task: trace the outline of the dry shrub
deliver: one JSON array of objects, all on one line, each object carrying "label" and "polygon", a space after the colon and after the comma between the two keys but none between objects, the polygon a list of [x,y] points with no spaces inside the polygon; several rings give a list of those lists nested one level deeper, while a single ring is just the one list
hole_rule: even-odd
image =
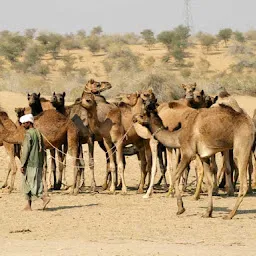
[{"label": "dry shrub", "polygon": [[129,48],[123,45],[117,44],[113,44],[109,46],[107,50],[108,54],[107,58],[102,62],[105,69],[107,73],[111,72],[112,70],[119,71],[125,70],[128,71],[132,71],[137,72],[140,68],[140,60],[139,56],[135,55]]},{"label": "dry shrub", "polygon": [[183,78],[186,78],[190,77],[191,73],[191,70],[187,68],[183,68],[185,69],[181,69],[180,73]]},{"label": "dry shrub", "polygon": [[180,98],[182,95],[183,91],[180,86],[181,82],[175,75],[163,66],[155,69],[148,72],[149,71],[131,72],[122,71],[117,72],[113,71],[109,74],[109,80],[111,81],[113,88],[110,90],[105,92],[105,95],[111,97],[116,95],[120,93],[120,92],[125,93],[129,93],[142,90],[151,88],[154,92],[160,101],[168,101]]},{"label": "dry shrub", "polygon": [[210,63],[207,59],[203,58],[199,58],[201,59],[196,63],[196,67],[199,73],[202,73],[200,74],[204,73],[208,72],[208,71],[210,67]]}]

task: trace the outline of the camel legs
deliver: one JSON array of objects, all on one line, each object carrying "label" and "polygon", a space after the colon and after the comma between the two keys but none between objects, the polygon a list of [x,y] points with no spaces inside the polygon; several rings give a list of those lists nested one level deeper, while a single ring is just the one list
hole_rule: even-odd
[{"label": "camel legs", "polygon": [[[150,141],[150,146],[152,154],[152,160],[151,177],[150,184],[146,194],[142,197],[144,198],[148,198],[152,195],[153,191],[154,180],[157,169],[157,164],[158,146],[158,141],[153,138],[151,138]],[[164,176],[165,178],[165,173]]]},{"label": "camel legs", "polygon": [[147,165],[145,153],[145,147],[143,147],[139,149],[139,155],[141,163],[140,167],[141,169],[141,177],[139,187],[137,192],[141,194],[144,192],[144,188],[145,180],[147,172],[146,171]]},{"label": "camel legs", "polygon": [[169,189],[167,195],[168,196],[172,194],[173,197],[173,188],[174,190],[173,181],[173,174],[176,172],[177,168],[180,158],[180,150],[178,149],[168,149],[167,152],[167,168],[169,175],[169,180],[170,184]]},{"label": "camel legs", "polygon": [[[116,181],[116,177],[115,162],[114,155],[112,151],[112,144],[111,140],[105,139],[104,137],[104,145],[108,153],[109,159],[109,168],[111,172],[111,182],[110,191],[111,193],[115,193]],[[108,173],[109,173],[107,169],[106,179],[105,181],[107,184]]]},{"label": "camel legs", "polygon": [[44,194],[47,194],[48,191],[47,182],[46,176],[47,172],[47,155],[45,151],[44,152],[44,162],[42,176],[43,188]]},{"label": "camel legs", "polygon": [[248,141],[248,145],[244,146],[244,150],[241,150],[241,146],[239,144],[239,147],[235,145],[234,146],[233,152],[234,154],[234,159],[235,163],[237,166],[239,171],[239,175],[240,185],[239,191],[236,203],[233,209],[225,218],[226,219],[232,219],[236,213],[237,210],[247,192],[248,188],[247,181],[247,167],[249,159],[251,146]]},{"label": "camel legs", "polygon": [[177,215],[178,215],[182,214],[185,210],[184,206],[183,208],[183,203],[181,194],[179,188],[179,184],[180,178],[183,172],[188,165],[190,161],[190,159],[188,156],[184,155],[182,155],[181,159],[176,170],[176,171],[173,172],[172,179],[172,186],[174,186],[175,190],[175,195],[177,199],[177,204],[178,208]]},{"label": "camel legs", "polygon": [[167,161],[167,157],[166,148],[162,145],[159,143],[158,142],[157,150],[157,154],[160,168],[161,172],[161,176],[159,180],[159,181],[155,184],[160,186],[163,179],[164,186],[168,187],[167,186],[166,173]]},{"label": "camel legs", "polygon": [[[2,187],[7,187],[7,192],[11,192],[13,190],[14,186],[15,178],[17,171],[17,166],[15,160],[15,145],[7,143],[4,142],[3,144],[7,153],[9,156],[9,160],[7,176],[5,182]],[[8,185],[8,180],[10,173],[12,173],[11,178],[11,182],[9,188]]]},{"label": "camel legs", "polygon": [[206,212],[203,216],[204,217],[212,217],[213,205],[212,192],[213,194],[213,172],[212,172],[210,167],[210,163],[209,159],[203,159],[203,167],[206,179],[208,191],[208,206]]},{"label": "camel legs", "polygon": [[48,178],[49,187],[52,188],[52,184],[51,179],[52,173],[53,175],[54,182],[53,185],[54,190],[56,187],[56,168],[55,153],[55,149],[53,148],[54,149],[50,149],[51,161],[51,167],[50,172]]},{"label": "camel legs", "polygon": [[252,189],[256,189],[256,165],[255,160],[256,152],[252,152],[252,163],[253,167],[252,180],[253,181],[252,184]]},{"label": "camel legs", "polygon": [[121,179],[122,189],[122,193],[125,194],[127,193],[127,188],[124,177],[124,165],[123,158],[124,160],[123,151],[123,144],[119,142],[122,140],[118,140],[118,142],[116,144],[116,151],[117,149],[116,156],[117,160],[118,174],[120,175]]},{"label": "camel legs", "polygon": [[63,152],[65,153],[59,152],[58,151],[58,156],[59,168],[59,172],[57,182],[57,189],[60,189],[62,184],[64,184],[65,187],[67,183],[66,176],[66,155],[68,148],[66,142],[63,146]]},{"label": "camel legs", "polygon": [[95,176],[94,171],[94,141],[92,137],[90,137],[88,141],[89,160],[89,167],[91,174],[91,191],[94,192],[95,192],[96,186]]},{"label": "camel legs", "polygon": [[197,155],[196,154],[196,159],[197,173],[197,177],[198,177],[196,189],[194,196],[194,199],[197,200],[200,198],[201,187],[202,185],[204,174],[204,169],[203,164],[199,156]]}]

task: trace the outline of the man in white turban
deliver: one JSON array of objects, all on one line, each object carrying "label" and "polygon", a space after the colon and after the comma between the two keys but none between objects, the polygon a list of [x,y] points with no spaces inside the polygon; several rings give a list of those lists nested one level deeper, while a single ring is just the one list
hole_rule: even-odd
[{"label": "man in white turban", "polygon": [[50,199],[47,195],[43,195],[43,187],[42,178],[44,159],[44,147],[41,133],[36,129],[34,127],[34,118],[32,114],[28,114],[20,117],[20,122],[26,130],[25,138],[23,142],[22,148],[21,161],[21,171],[23,175],[22,189],[24,194],[27,201],[27,206],[23,209],[26,210],[31,211],[32,199],[39,196],[43,201],[43,210],[50,201]]}]

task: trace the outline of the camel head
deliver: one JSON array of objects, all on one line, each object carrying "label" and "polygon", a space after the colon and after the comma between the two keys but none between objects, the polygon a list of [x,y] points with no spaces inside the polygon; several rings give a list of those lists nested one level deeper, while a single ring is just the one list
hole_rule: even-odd
[{"label": "camel head", "polygon": [[132,93],[128,94],[120,95],[120,100],[119,104],[120,106],[123,102],[124,103],[130,106],[135,106],[139,97],[139,95],[136,91],[136,93]]},{"label": "camel head", "polygon": [[215,102],[216,104],[217,99],[218,101],[218,96],[213,97],[215,96],[206,95],[205,98],[205,104],[206,108],[207,108],[211,107]]},{"label": "camel head", "polygon": [[85,91],[89,93],[97,94],[101,92],[109,89],[113,87],[111,85],[110,83],[105,81],[101,82],[98,82],[93,79],[90,79],[86,84],[84,90]]},{"label": "camel head", "polygon": [[21,116],[25,115],[25,108],[15,108],[15,112],[18,118],[18,120]]},{"label": "camel head", "polygon": [[132,121],[133,119],[133,123],[138,123],[144,126],[147,126],[149,123],[149,117],[146,113],[145,111],[143,114],[136,114],[134,115]]},{"label": "camel head", "polygon": [[28,102],[30,107],[31,106],[38,104],[40,101],[40,93],[36,94],[36,93],[29,94],[28,92],[27,96]]},{"label": "camel head", "polygon": [[141,99],[142,97],[143,102],[146,102],[148,100],[154,100],[156,99],[155,95],[152,90],[153,89],[149,89],[147,90],[141,91],[140,94]]},{"label": "camel head", "polygon": [[96,106],[96,103],[94,95],[91,93],[83,92],[81,99],[81,103],[82,107],[84,107],[86,109],[90,109]]},{"label": "camel head", "polygon": [[194,92],[196,88],[197,84],[195,83],[191,83],[193,84],[182,84],[181,86],[185,91],[185,98],[189,100],[191,100],[195,97],[192,96],[194,96]]},{"label": "camel head", "polygon": [[193,94],[193,103],[199,106],[202,106],[204,104],[205,100],[205,95],[204,90],[200,90],[202,91],[194,91]]},{"label": "camel head", "polygon": [[65,105],[65,94],[66,96],[65,92],[61,93],[57,93],[57,94],[54,92],[50,100],[50,101],[55,108],[57,107],[61,107]]}]

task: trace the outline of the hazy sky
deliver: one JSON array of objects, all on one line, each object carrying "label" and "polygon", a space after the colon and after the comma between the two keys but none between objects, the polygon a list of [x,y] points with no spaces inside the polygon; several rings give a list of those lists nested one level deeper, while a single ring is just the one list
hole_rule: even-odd
[{"label": "hazy sky", "polygon": [[[152,29],[156,34],[164,30],[170,30],[180,24],[184,24],[184,0],[81,0],[0,0],[0,30],[22,31],[27,28],[36,28],[40,30],[45,30],[62,33],[74,32],[80,29],[84,29],[88,34],[94,26],[101,26],[105,34],[133,32],[139,33],[144,29]],[[193,32],[202,31],[212,33],[216,33],[222,28],[229,27],[235,30],[244,31],[251,29],[256,29],[256,0],[190,0],[191,4],[191,10],[193,21]]]}]

